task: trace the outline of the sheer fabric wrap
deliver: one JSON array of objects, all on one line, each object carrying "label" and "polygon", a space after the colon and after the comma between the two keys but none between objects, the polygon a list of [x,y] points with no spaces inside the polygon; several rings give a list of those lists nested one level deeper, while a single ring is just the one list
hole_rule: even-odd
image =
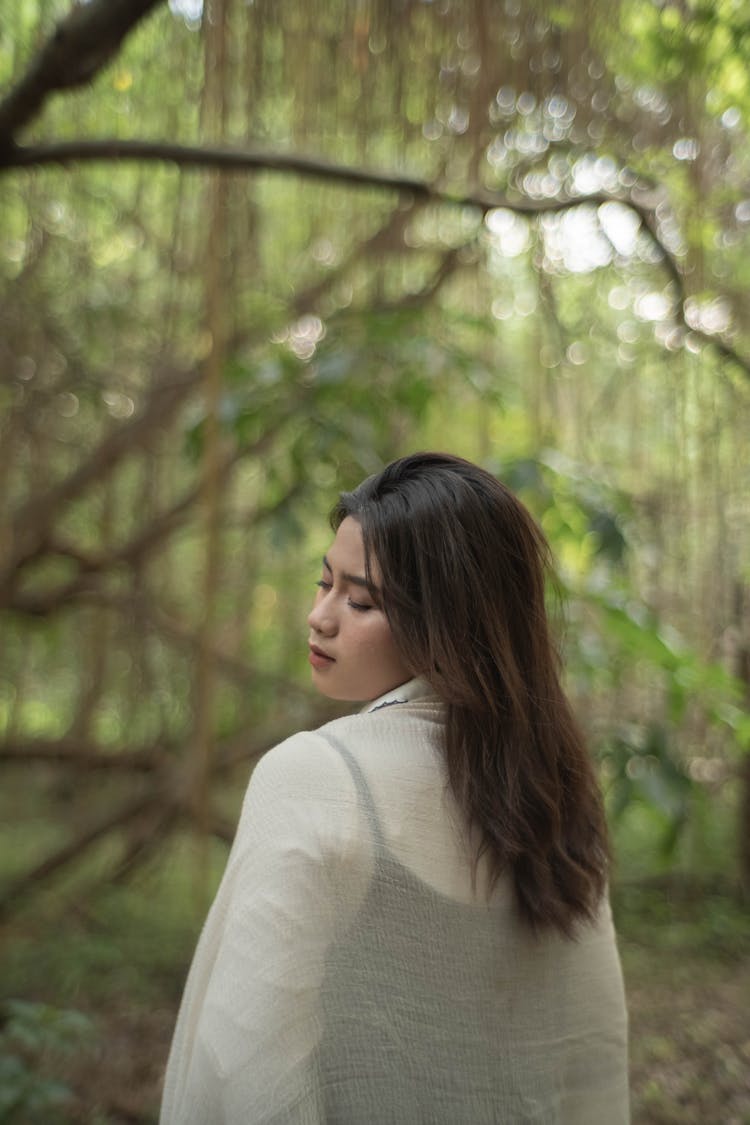
[{"label": "sheer fabric wrap", "polygon": [[185,989],[166,1074],[161,1125],[522,1125],[627,1125],[627,1023],[620,968],[608,903],[573,941],[554,935],[532,936],[517,918],[509,884],[502,880],[488,900],[483,867],[472,891],[470,842],[446,786],[441,757],[442,708],[418,680],[357,715],[294,736],[266,755],[253,773],[224,877],[202,934]]}]

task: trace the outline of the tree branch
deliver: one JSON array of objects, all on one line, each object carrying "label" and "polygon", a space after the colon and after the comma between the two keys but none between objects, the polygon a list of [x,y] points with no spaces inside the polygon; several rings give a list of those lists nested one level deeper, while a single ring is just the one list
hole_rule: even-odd
[{"label": "tree branch", "polygon": [[417,203],[413,199],[408,207],[404,207],[397,203],[384,222],[375,232],[362,242],[355,243],[343,261],[334,269],[325,274],[293,298],[293,306],[298,316],[315,307],[321,297],[332,289],[355,265],[371,256],[380,257],[397,249],[402,252],[406,250],[404,236],[407,225],[412,221],[418,208],[424,206],[424,201]]},{"label": "tree branch", "polygon": [[144,409],[128,423],[117,428],[106,436],[83,464],[62,481],[40,495],[33,496],[13,517],[11,542],[6,546],[7,554],[0,572],[0,603],[12,600],[12,590],[20,567],[43,549],[50,526],[59,515],[65,504],[105,476],[122,457],[143,446],[151,437],[179,408],[191,390],[197,386],[200,376],[197,371],[170,382],[157,384],[153,389]]},{"label": "tree branch", "polygon": [[147,772],[155,771],[164,760],[168,748],[164,745],[106,751],[97,745],[63,737],[59,739],[50,739],[11,740],[0,743],[0,763],[9,765],[33,762],[45,762],[87,771],[104,770]]},{"label": "tree branch", "polygon": [[[584,205],[598,207],[606,203],[618,202],[638,215],[644,231],[658,251],[669,277],[676,289],[675,314],[678,323],[686,328],[684,279],[678,262],[659,236],[653,207],[643,201],[633,192],[596,192],[575,196],[555,196],[539,200],[485,190],[453,191],[417,178],[327,162],[295,154],[243,150],[222,146],[183,145],[166,141],[100,139],[48,143],[0,150],[0,173],[11,168],[108,160],[152,160],[172,162],[179,167],[208,167],[240,172],[257,171],[288,174],[356,187],[385,189],[436,203],[476,208],[483,213],[500,208],[528,217],[560,212]],[[724,339],[706,332],[690,329],[700,340],[716,349],[721,357],[737,365],[746,377],[750,379],[750,360],[743,356]]]},{"label": "tree branch", "polygon": [[113,831],[126,825],[165,799],[165,795],[152,789],[148,794],[139,796],[104,818],[94,825],[87,828],[78,836],[63,846],[11,883],[0,895],[0,918],[4,917],[15,902],[30,891],[36,889],[39,883],[68,865],[89,849],[90,846]]},{"label": "tree branch", "polygon": [[257,171],[291,174],[358,187],[387,189],[438,202],[478,208],[484,212],[497,208],[504,208],[529,216],[568,209],[589,203],[596,206],[614,201],[630,206],[641,216],[648,214],[648,209],[627,194],[600,192],[538,200],[486,191],[458,192],[439,187],[423,179],[334,163],[292,153],[246,150],[226,146],[204,145],[185,145],[167,141],[103,139],[44,143],[14,148],[0,153],[0,171],[20,167],[118,160],[172,162],[179,167],[212,168],[238,172]]},{"label": "tree branch", "polygon": [[[93,845],[113,832],[136,825],[114,875],[122,877],[144,856],[154,841],[148,831],[151,818],[157,834],[168,830],[176,819],[191,816],[184,776],[176,772],[164,776],[160,782],[151,779],[147,790],[85,829],[33,867],[15,878],[0,893],[0,919],[6,916],[19,899],[36,890],[39,884],[61,871],[86,853]],[[133,770],[150,769],[164,763],[164,745],[107,753],[92,745],[73,744],[70,740],[60,739],[56,743],[36,740],[27,743],[9,742],[0,747],[0,761],[40,760],[65,762],[84,768],[119,766]],[[271,731],[249,733],[246,727],[219,743],[211,776],[223,776],[240,764],[254,764],[269,749],[286,737],[289,728],[284,727]],[[313,704],[309,717],[311,725],[316,727],[340,714],[340,710],[326,700]],[[230,843],[234,833],[232,826],[218,813],[213,813],[207,830]]]},{"label": "tree branch", "polygon": [[[157,806],[142,818],[140,823],[136,822],[131,831],[131,837],[122,854],[111,871],[100,882],[99,886],[124,882],[140,866],[145,862],[170,831],[179,818],[177,810],[170,806],[166,810]],[[91,887],[89,894],[93,896],[99,888]]]},{"label": "tree branch", "polygon": [[90,0],[86,3],[75,3],[66,18],[59,22],[53,33],[34,57],[28,70],[0,104],[0,148],[12,148],[12,137],[38,115],[49,96],[55,92],[87,84],[106,65],[117,52],[126,36],[145,15],[164,0]]},{"label": "tree branch", "polygon": [[[199,481],[178,501],[121,548],[106,555],[93,556],[69,550],[57,551],[49,529],[59,513],[60,500],[54,500],[61,493],[66,500],[92,482],[91,465],[102,465],[100,473],[109,468],[116,453],[130,451],[127,442],[122,449],[122,431],[118,430],[105,441],[84,466],[50,493],[29,502],[17,518],[16,547],[0,580],[0,607],[31,616],[45,616],[69,602],[97,590],[96,576],[118,565],[134,565],[173,531],[187,515],[199,497],[200,485]],[[23,567],[43,553],[48,554],[63,553],[78,563],[79,571],[74,577],[56,587],[39,592],[17,593],[15,587]],[[226,480],[237,463],[246,457],[259,457],[266,453],[279,432],[298,410],[305,392],[292,399],[285,409],[259,437],[227,451],[218,466],[219,480]],[[160,412],[152,410],[138,419],[151,430],[155,421],[163,420]],[[150,417],[155,412],[160,415],[157,420]],[[259,516],[273,514],[273,508]]]}]

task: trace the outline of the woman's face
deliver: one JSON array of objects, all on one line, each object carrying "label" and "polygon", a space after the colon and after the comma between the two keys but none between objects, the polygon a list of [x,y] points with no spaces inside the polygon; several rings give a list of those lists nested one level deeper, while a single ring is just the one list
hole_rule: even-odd
[{"label": "woman's face", "polygon": [[[365,582],[365,552],[360,525],[353,517],[347,517],[342,522],[323,562],[322,574],[312,610],[308,618],[310,629],[309,645],[313,684],[323,694],[330,698],[345,701],[370,701],[405,682],[412,676],[398,652],[385,614],[374,602]],[[378,569],[374,566],[372,577],[377,586],[379,580]]]}]

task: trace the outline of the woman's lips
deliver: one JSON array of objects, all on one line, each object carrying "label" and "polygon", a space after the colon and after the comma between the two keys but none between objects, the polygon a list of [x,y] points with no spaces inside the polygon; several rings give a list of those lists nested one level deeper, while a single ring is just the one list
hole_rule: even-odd
[{"label": "woman's lips", "polygon": [[309,663],[314,667],[319,669],[327,667],[335,662],[334,658],[330,657],[315,645],[309,645]]}]

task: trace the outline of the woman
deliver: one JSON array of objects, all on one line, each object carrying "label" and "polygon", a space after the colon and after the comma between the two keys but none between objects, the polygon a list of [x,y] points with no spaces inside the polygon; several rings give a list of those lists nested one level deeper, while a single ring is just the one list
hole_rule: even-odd
[{"label": "woman", "polygon": [[331,519],[336,536],[325,558],[308,626],[314,686],[332,699],[368,702],[362,712],[294,736],[267,754],[253,773],[227,869],[194,958],[172,1046],[161,1118],[163,1125],[319,1125],[536,1123],[570,1125],[622,1125],[628,1121],[626,1018],[621,975],[606,893],[607,841],[601,802],[592,767],[560,682],[543,597],[549,551],[541,531],[521,503],[490,474],[455,456],[425,453],[402,458],[341,497]]}]

